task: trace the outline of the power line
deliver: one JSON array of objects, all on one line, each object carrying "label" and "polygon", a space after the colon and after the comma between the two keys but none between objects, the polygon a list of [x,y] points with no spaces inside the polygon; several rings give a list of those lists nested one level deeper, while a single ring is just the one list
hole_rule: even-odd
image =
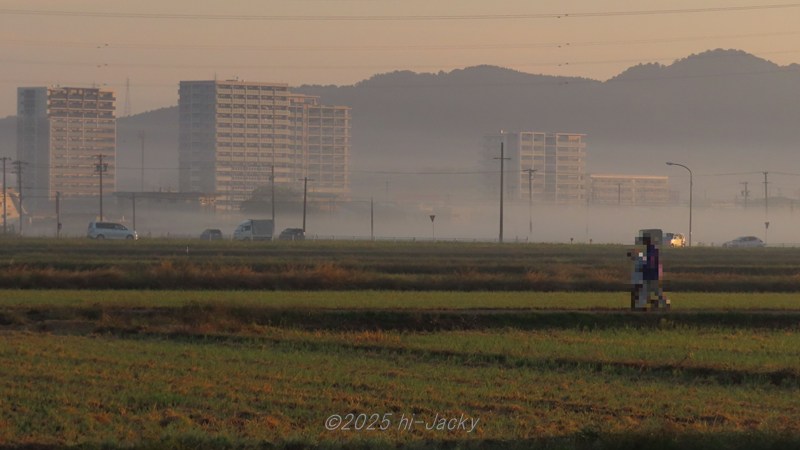
[{"label": "power line", "polygon": [[700,177],[705,177],[726,176],[736,176],[747,175],[760,174],[763,172],[757,171],[752,171],[750,172],[725,173],[714,173],[696,174],[693,176]]},{"label": "power line", "polygon": [[390,171],[376,170],[372,171],[362,170],[351,170],[350,173],[361,174],[391,175],[464,175],[487,174],[496,174],[501,172],[499,170],[481,171]]},{"label": "power line", "polygon": [[106,18],[160,20],[203,20],[226,21],[262,21],[287,22],[308,21],[312,22],[325,21],[442,21],[511,20],[590,18],[625,17],[730,12],[800,8],[800,3],[715,7],[668,9],[616,11],[579,12],[571,13],[528,13],[449,15],[264,15],[250,14],[246,15],[230,14],[153,13],[90,11],[42,10],[1,8],[0,14],[13,15]]},{"label": "power line", "polygon": [[630,40],[624,40],[573,42],[566,41],[554,42],[524,43],[429,44],[411,45],[322,45],[318,46],[298,45],[263,45],[241,44],[196,44],[105,42],[49,40],[0,39],[0,45],[64,47],[95,49],[187,50],[228,50],[251,51],[378,51],[441,51],[464,50],[487,50],[549,48],[564,48],[613,45],[633,45],[701,41],[715,39],[738,39],[760,37],[792,36],[800,33],[795,31],[780,32],[693,36],[684,36]]},{"label": "power line", "polygon": [[[19,58],[5,58],[1,61],[6,64],[23,64],[74,67],[89,67],[106,69],[121,68],[136,68],[165,70],[180,69],[216,69],[223,64],[205,63],[201,64],[155,63],[137,63],[133,62],[109,63],[86,60],[82,61],[68,60],[56,61],[49,59],[42,60]],[[269,64],[227,64],[223,65],[228,69],[282,69],[305,70],[352,70],[356,69],[375,70],[441,69],[441,65],[422,64],[406,65],[402,69],[388,68],[384,65],[303,65],[287,64],[283,65]],[[536,62],[526,61],[518,63],[504,63],[509,66],[520,67],[560,67],[586,65],[622,64],[620,63],[639,64],[684,60],[685,56],[650,56],[634,58],[616,59],[548,61]],[[784,54],[793,54],[800,53],[800,49],[779,50],[759,52],[760,55]],[[719,55],[704,55],[706,57],[729,58],[733,56],[745,56],[745,54],[739,55],[723,54]],[[454,70],[465,66],[457,65]]]}]

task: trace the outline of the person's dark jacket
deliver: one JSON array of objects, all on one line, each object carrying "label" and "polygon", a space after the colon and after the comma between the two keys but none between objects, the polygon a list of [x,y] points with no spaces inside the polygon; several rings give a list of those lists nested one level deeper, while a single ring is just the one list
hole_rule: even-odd
[{"label": "person's dark jacket", "polygon": [[648,245],[646,249],[646,259],[645,264],[643,270],[643,280],[659,280],[659,267],[660,263],[659,258],[659,250],[653,245]]}]

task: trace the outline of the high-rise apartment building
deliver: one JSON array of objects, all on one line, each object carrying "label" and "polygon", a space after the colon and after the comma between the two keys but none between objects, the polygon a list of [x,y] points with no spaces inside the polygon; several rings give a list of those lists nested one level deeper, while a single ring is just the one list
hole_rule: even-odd
[{"label": "high-rise apartment building", "polygon": [[214,80],[210,81],[181,81],[179,93],[180,127],[179,149],[180,189],[185,192],[195,191],[216,195],[216,209],[234,210],[258,188],[269,185],[274,168],[275,185],[302,189],[303,178],[309,178],[309,191],[316,196],[338,196],[349,192],[350,107],[320,105],[317,97],[291,93],[287,84]]},{"label": "high-rise apartment building", "polygon": [[17,120],[17,159],[23,163],[23,195],[29,208],[40,206],[46,201],[54,198],[59,191],[64,198],[98,196],[100,183],[98,163],[102,155],[103,185],[104,192],[111,193],[115,188],[116,133],[115,96],[113,91],[95,88],[51,87],[20,87],[18,91]]},{"label": "high-rise apartment building", "polygon": [[[499,163],[490,159],[500,157],[500,143],[504,143],[504,157],[508,158],[504,165],[506,192],[518,198],[529,199],[529,190],[534,200],[555,203],[578,203],[586,201],[586,151],[585,134],[523,131],[485,136],[484,151],[486,162],[496,167]],[[529,170],[535,171],[529,176]]]}]

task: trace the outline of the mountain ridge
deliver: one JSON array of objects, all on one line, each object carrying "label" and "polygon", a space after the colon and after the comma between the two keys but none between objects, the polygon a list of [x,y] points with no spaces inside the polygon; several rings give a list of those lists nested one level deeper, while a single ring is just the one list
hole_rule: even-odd
[{"label": "mountain ridge", "polygon": [[[795,128],[800,121],[800,64],[782,66],[739,50],[715,49],[687,56],[670,64],[648,63],[634,65],[607,80],[535,74],[485,64],[429,74],[402,70],[379,74],[347,86],[304,85],[292,88],[295,92],[320,96],[323,104],[351,106],[353,116],[351,165],[355,172],[362,170],[476,167],[480,159],[483,135],[504,129],[587,133],[587,169],[591,172],[639,173],[663,173],[665,157],[704,167],[723,170],[772,169],[797,164]],[[140,167],[141,152],[137,134],[141,128],[146,132],[146,166],[157,165],[148,175],[150,188],[176,188],[178,117],[176,105],[118,119],[118,161],[129,172],[119,174],[120,189],[138,184],[134,167]],[[0,119],[3,150],[15,148],[10,139],[13,117]]]}]

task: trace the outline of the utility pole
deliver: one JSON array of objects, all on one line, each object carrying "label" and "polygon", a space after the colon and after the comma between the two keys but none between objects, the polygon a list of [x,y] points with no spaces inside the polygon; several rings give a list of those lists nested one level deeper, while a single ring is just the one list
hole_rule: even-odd
[{"label": "utility pole", "polygon": [[131,195],[132,205],[132,222],[133,230],[135,233],[136,229],[136,193],[132,191]]},{"label": "utility pole", "polygon": [[3,172],[3,217],[3,234],[6,235],[7,233],[7,196],[6,173],[6,162],[12,158],[6,157],[2,157],[0,160],[2,160]]},{"label": "utility pole", "polygon": [[305,234],[306,228],[306,219],[307,199],[307,187],[308,181],[315,181],[312,179],[307,178],[309,177],[304,177],[304,183],[303,206],[303,220],[302,225],[303,231]]},{"label": "utility pole", "polygon": [[768,208],[768,172],[764,170],[764,184],[765,206],[765,245],[768,238],[768,230],[770,222],[769,223]]},{"label": "utility pole", "polygon": [[271,216],[273,223],[273,227],[275,227],[275,172],[275,168],[273,164],[271,167],[271,178],[270,176],[271,184]]},{"label": "utility pole", "polygon": [[57,230],[56,237],[60,239],[60,232],[62,228],[61,218],[60,211],[60,200],[61,192],[57,190],[56,195],[56,204],[57,226]]},{"label": "utility pole", "polygon": [[108,164],[103,162],[104,155],[98,154],[97,156],[98,160],[95,169],[99,174],[99,215],[100,221],[104,221],[103,206],[103,174],[107,169]]},{"label": "utility pole", "polygon": [[744,185],[744,189],[742,192],[742,194],[744,198],[744,208],[747,209],[747,205],[748,199],[750,192],[748,189],[748,182],[741,182],[740,184]]},{"label": "utility pole", "polygon": [[768,216],[768,173],[769,172],[765,171],[763,172],[764,178],[764,188],[765,208],[765,220]]},{"label": "utility pole", "polygon": [[621,183],[617,183],[618,189],[618,205],[621,205],[621,188],[622,184]]},{"label": "utility pole", "polygon": [[26,163],[18,160],[11,163],[15,166],[13,171],[17,176],[18,188],[19,228],[19,235],[22,236],[23,228],[23,204],[22,185],[23,187],[22,179],[23,167]]},{"label": "utility pole", "polygon": [[533,173],[537,171],[536,169],[524,169],[523,172],[528,172],[528,182],[529,204],[529,235],[532,234],[532,183]]},{"label": "utility pole", "polygon": [[125,89],[126,87],[125,94],[125,99],[124,103],[123,112],[124,117],[129,117],[131,114],[130,91],[130,79],[126,77]]},{"label": "utility pole", "polygon": [[144,184],[145,170],[144,166],[145,140],[146,135],[144,130],[140,130],[138,135],[140,140],[141,150],[141,162],[140,185],[140,191],[144,193]]},{"label": "utility pole", "polygon": [[370,222],[371,236],[371,240],[374,241],[374,201],[373,197],[371,197],[370,202]]},{"label": "utility pole", "polygon": [[[499,212],[500,216],[499,221],[499,242],[503,244],[503,218],[504,214],[503,210],[504,206],[504,160],[509,159],[504,157],[504,142],[501,140],[500,147],[500,157],[495,159],[500,159],[500,208]],[[501,139],[502,139],[502,131],[501,133]]]}]

